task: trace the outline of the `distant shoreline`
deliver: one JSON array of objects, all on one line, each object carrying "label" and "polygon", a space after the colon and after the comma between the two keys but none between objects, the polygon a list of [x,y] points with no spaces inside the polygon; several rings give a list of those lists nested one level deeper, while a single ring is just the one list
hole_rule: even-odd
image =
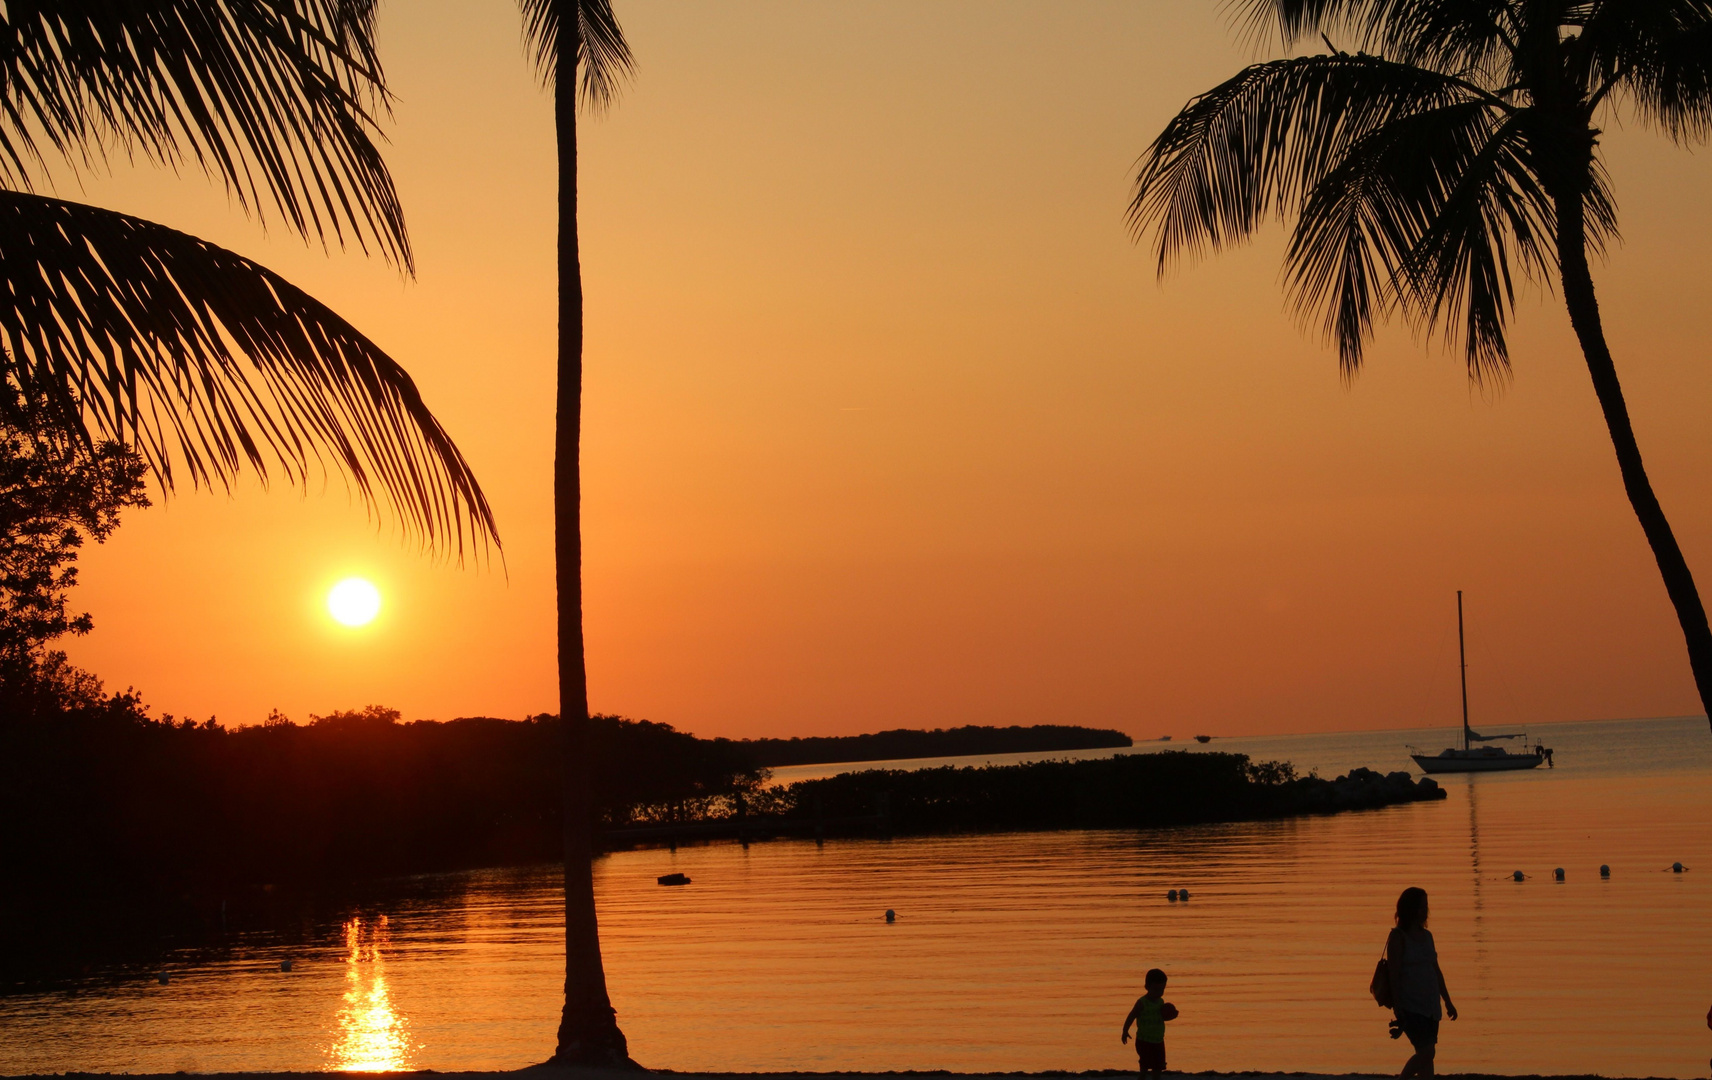
[{"label": "distant shoreline", "polygon": [[1120,749],[1134,746],[1134,740],[1124,732],[1073,725],[1043,725],[999,727],[967,725],[948,729],[898,729],[848,736],[818,736],[735,740],[737,745],[760,767],[767,768],[1022,753],[1043,753],[1095,749]]}]

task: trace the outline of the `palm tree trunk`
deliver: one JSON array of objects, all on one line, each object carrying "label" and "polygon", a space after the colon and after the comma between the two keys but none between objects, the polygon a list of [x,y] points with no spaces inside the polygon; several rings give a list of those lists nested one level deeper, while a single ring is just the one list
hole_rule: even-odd
[{"label": "palm tree trunk", "polygon": [[1580,192],[1557,196],[1558,252],[1565,298],[1571,322],[1581,345],[1614,447],[1624,484],[1635,513],[1650,544],[1685,637],[1691,667],[1702,703],[1712,724],[1712,631],[1688,566],[1646,474],[1604,332],[1586,253],[1584,205]]},{"label": "palm tree trunk", "polygon": [[553,1062],[565,1065],[622,1065],[628,1062],[626,1039],[619,1028],[606,988],[592,882],[589,718],[582,618],[580,506],[580,417],[582,389],[583,305],[577,218],[577,16],[575,0],[562,15],[554,93],[559,179],[558,269],[559,305],[554,495],[555,561],[558,608],[558,658],[563,760],[565,963],[564,1003]]}]

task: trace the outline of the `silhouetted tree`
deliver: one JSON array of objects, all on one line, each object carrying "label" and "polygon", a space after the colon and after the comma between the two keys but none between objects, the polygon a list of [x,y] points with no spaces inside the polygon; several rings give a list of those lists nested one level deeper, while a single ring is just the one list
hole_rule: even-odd
[{"label": "silhouetted tree", "polygon": [[619,83],[631,70],[631,56],[608,0],[521,0],[527,37],[534,48],[539,71],[553,93],[559,176],[558,251],[559,291],[554,501],[560,711],[563,718],[566,954],[565,998],[553,1061],[569,1065],[607,1065],[628,1063],[627,1045],[606,990],[593,892],[590,838],[586,824],[591,817],[590,778],[593,768],[582,619],[580,504],[580,432],[583,361],[583,302],[577,222],[577,121],[579,105],[603,109],[612,102]]},{"label": "silhouetted tree", "polygon": [[402,715],[399,710],[379,705],[370,705],[358,710],[335,711],[327,715],[311,715],[311,727],[340,732],[359,732],[389,729],[399,724]]},{"label": "silhouetted tree", "polygon": [[388,96],[373,45],[373,0],[20,0],[0,14],[0,326],[4,381],[20,395],[0,397],[0,416],[20,427],[49,426],[92,451],[112,441],[134,447],[168,490],[179,466],[194,483],[228,484],[246,463],[265,478],[270,462],[298,482],[331,457],[369,501],[378,486],[405,523],[429,540],[493,537],[492,516],[474,477],[402,368],[342,318],[264,267],[212,244],[137,217],[29,192],[50,177],[50,155],[72,173],[105,167],[111,154],[175,167],[187,161],[216,177],[247,212],[271,203],[287,226],[300,235],[372,246],[408,272],[412,259],[396,191],[371,135]]},{"label": "silhouetted tree", "polygon": [[[102,697],[99,681],[69,664],[64,653],[49,647],[59,637],[90,632],[91,616],[68,609],[68,594],[77,581],[77,557],[86,541],[103,542],[117,525],[121,509],[149,505],[142,486],[145,467],[136,455],[114,441],[88,450],[50,430],[18,426],[0,413],[0,723],[25,715],[52,714],[96,704]],[[28,419],[31,411],[18,407],[19,418]]]},{"label": "silhouetted tree", "polygon": [[[1346,376],[1355,375],[1374,319],[1397,309],[1426,330],[1458,337],[1475,383],[1509,374],[1505,322],[1513,307],[1516,277],[1558,279],[1607,424],[1627,493],[1652,549],[1680,623],[1701,700],[1712,718],[1712,634],[1691,574],[1646,474],[1601,322],[1588,256],[1616,234],[1616,211],[1600,156],[1598,119],[1624,114],[1680,143],[1703,141],[1712,128],[1712,4],[1704,0],[1246,0],[1255,21],[1277,25],[1287,46],[1317,35],[1334,51],[1255,64],[1187,104],[1144,154],[1130,211],[1135,228],[1156,228],[1161,273],[1178,257],[1241,242],[1272,216],[1296,217],[1287,255],[1287,282],[1300,312],[1321,311]],[[1337,51],[1328,35],[1346,35],[1355,52]]]}]

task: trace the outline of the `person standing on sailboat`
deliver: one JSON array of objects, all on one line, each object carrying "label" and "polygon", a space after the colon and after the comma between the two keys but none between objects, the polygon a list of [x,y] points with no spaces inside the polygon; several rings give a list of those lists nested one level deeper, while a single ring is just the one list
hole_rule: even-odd
[{"label": "person standing on sailboat", "polygon": [[1394,927],[1387,941],[1387,965],[1397,1023],[1415,1049],[1401,1072],[1402,1077],[1431,1077],[1434,1073],[1434,1063],[1441,1015],[1447,1015],[1454,1021],[1458,1014],[1450,996],[1437,957],[1433,936],[1425,925],[1429,915],[1428,894],[1420,887],[1409,887],[1402,892],[1397,901]]}]

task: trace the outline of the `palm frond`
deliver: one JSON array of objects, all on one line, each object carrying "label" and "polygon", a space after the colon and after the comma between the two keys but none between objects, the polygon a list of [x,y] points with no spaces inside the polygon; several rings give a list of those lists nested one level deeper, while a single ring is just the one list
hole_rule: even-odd
[{"label": "palm frond", "polygon": [[1547,281],[1556,264],[1555,217],[1552,201],[1540,183],[1522,122],[1511,117],[1483,130],[1473,130],[1455,148],[1451,169],[1430,179],[1435,203],[1429,226],[1412,251],[1409,273],[1414,289],[1414,307],[1422,316],[1428,329],[1462,327],[1462,348],[1475,383],[1508,376],[1509,364],[1505,330],[1516,292],[1512,266],[1517,264],[1530,278]]},{"label": "palm frond", "polygon": [[579,98],[584,107],[599,111],[609,107],[616,98],[620,86],[633,70],[634,60],[608,0],[520,0],[525,24],[525,36],[535,52],[537,68],[545,82],[552,86],[557,77],[561,43],[567,17],[575,17],[576,60],[580,73]]},{"label": "palm frond", "polygon": [[1300,311],[1326,306],[1325,331],[1336,341],[1345,377],[1355,374],[1376,312],[1398,307],[1427,330],[1463,326],[1462,350],[1475,383],[1508,375],[1505,325],[1516,295],[1512,267],[1518,263],[1529,277],[1546,278],[1554,260],[1552,204],[1531,171],[1521,122],[1477,102],[1461,103],[1403,119],[1371,135],[1319,184],[1302,210],[1288,253],[1289,280]]},{"label": "palm frond", "polygon": [[222,248],[157,224],[98,208],[27,194],[0,191],[0,332],[7,378],[26,400],[45,402],[55,426],[93,445],[113,438],[134,446],[169,490],[180,467],[194,484],[228,485],[246,465],[265,478],[275,466],[293,483],[306,483],[329,456],[372,506],[383,497],[407,528],[434,545],[454,541],[461,558],[467,539],[497,542],[492,512],[470,469],[401,367],[343,319],[268,269]]},{"label": "palm frond", "polygon": [[1285,46],[1326,35],[1348,37],[1347,47],[1375,52],[1403,62],[1468,76],[1480,71],[1490,76],[1496,68],[1506,65],[1520,30],[1512,0],[1239,0],[1239,6],[1254,27],[1274,29]]},{"label": "palm frond", "polygon": [[1466,157],[1470,126],[1482,126],[1488,112],[1481,104],[1462,102],[1400,118],[1368,135],[1316,184],[1301,209],[1286,256],[1287,283],[1301,314],[1324,308],[1322,329],[1338,347],[1340,364],[1346,379],[1360,370],[1363,347],[1377,318],[1415,295],[1407,279],[1412,255],[1443,201],[1442,177],[1457,172],[1458,160]]},{"label": "palm frond", "polygon": [[1369,135],[1410,115],[1472,98],[1472,91],[1452,76],[1371,56],[1339,54],[1301,57],[1253,65],[1213,90],[1189,102],[1143,155],[1128,216],[1137,237],[1150,227],[1157,230],[1159,267],[1162,273],[1183,253],[1197,254],[1245,240],[1265,219],[1287,216],[1354,147]]},{"label": "palm frond", "polygon": [[378,249],[408,270],[411,253],[399,200],[376,144],[376,112],[389,103],[373,40],[375,0],[7,0],[0,20],[0,182],[28,189],[51,174],[44,152],[51,151],[75,168],[101,165],[115,152],[175,166],[188,161],[222,180],[242,206],[259,214],[269,201],[293,231]]},{"label": "palm frond", "polygon": [[1581,34],[1592,81],[1629,101],[1641,119],[1679,142],[1702,142],[1712,135],[1712,0],[1609,0],[1598,5]]}]

